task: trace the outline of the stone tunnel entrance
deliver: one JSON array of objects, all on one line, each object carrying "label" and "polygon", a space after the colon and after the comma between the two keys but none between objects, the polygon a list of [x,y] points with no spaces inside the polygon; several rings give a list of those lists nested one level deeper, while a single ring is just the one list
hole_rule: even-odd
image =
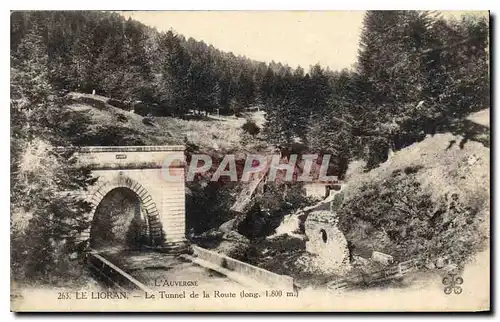
[{"label": "stone tunnel entrance", "polygon": [[[173,245],[181,245],[186,243],[185,232],[185,211],[184,146],[111,146],[109,147],[80,147],[77,153],[77,157],[80,164],[91,169],[92,174],[99,179],[88,191],[84,192],[84,198],[90,202],[92,209],[88,215],[91,223],[90,228],[82,232],[80,238],[93,248],[112,247],[117,246],[130,248],[137,244],[148,245],[155,247],[169,247]],[[164,178],[167,170],[170,175],[168,179]]]},{"label": "stone tunnel entrance", "polygon": [[107,193],[97,207],[91,224],[90,237],[90,246],[97,250],[111,248],[118,248],[137,249],[144,245],[150,246],[161,243],[152,239],[155,237],[150,234],[151,230],[149,224],[146,212],[137,194],[129,188],[120,187],[114,189]]}]

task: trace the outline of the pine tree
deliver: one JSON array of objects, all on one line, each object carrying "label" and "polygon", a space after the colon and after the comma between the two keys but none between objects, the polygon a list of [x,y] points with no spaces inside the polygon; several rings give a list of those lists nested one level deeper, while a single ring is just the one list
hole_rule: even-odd
[{"label": "pine tree", "polygon": [[11,129],[12,133],[11,150],[11,198],[13,234],[12,241],[20,243],[11,247],[19,252],[14,257],[23,264],[16,263],[21,267],[27,278],[50,278],[50,274],[57,271],[57,263],[64,259],[69,252],[73,252],[85,246],[78,244],[76,236],[89,226],[85,215],[90,209],[90,205],[79,197],[78,193],[94,182],[89,170],[77,168],[71,151],[57,151],[50,142],[61,142],[60,132],[54,130],[53,122],[62,111],[49,83],[46,43],[39,33],[39,29],[35,25],[20,43],[12,57],[11,82]]},{"label": "pine tree", "polygon": [[370,108],[369,117],[373,122],[365,123],[367,127],[361,130],[366,134],[365,143],[369,153],[368,157],[370,166],[374,166],[387,158],[386,153],[390,148],[400,148],[421,138],[420,130],[415,125],[422,121],[414,119],[413,109],[420,101],[425,100],[425,91],[428,86],[429,79],[426,75],[426,58],[425,53],[433,43],[431,31],[434,20],[429,12],[421,11],[369,11],[365,16],[360,42],[357,70],[360,76],[360,81],[367,90],[364,95],[364,104]]},{"label": "pine tree", "polygon": [[320,114],[325,110],[331,91],[329,84],[329,80],[324,70],[317,64],[312,67],[310,71],[310,79],[308,87],[309,95],[309,104],[306,108],[309,110],[312,115],[316,115]]},{"label": "pine tree", "polygon": [[239,74],[234,88],[235,92],[235,98],[242,107],[245,108],[250,106],[255,103],[255,87],[253,79],[247,70],[242,70]]},{"label": "pine tree", "polygon": [[159,101],[166,109],[165,114],[171,113],[175,115],[182,115],[190,109],[194,108],[190,95],[189,72],[191,68],[191,58],[188,52],[182,46],[179,37],[171,31],[159,36],[159,50],[163,56],[160,61],[162,74],[162,78],[160,86],[158,90]]},{"label": "pine tree", "polygon": [[219,106],[221,91],[220,87],[211,62],[206,59],[198,58],[200,59],[193,61],[188,75],[189,81],[189,89],[191,104],[193,108],[199,111],[209,112]]},{"label": "pine tree", "polygon": [[269,106],[275,94],[276,79],[274,71],[269,67],[268,67],[261,84],[259,92],[260,94],[260,99],[263,103],[265,106]]},{"label": "pine tree", "polygon": [[266,124],[264,130],[265,135],[268,142],[280,150],[290,147],[294,142],[297,134],[294,131],[294,122],[295,114],[294,112],[298,110],[299,105],[294,97],[277,97],[270,102],[270,107],[267,112],[266,119]]},{"label": "pine tree", "polygon": [[423,71],[422,53],[429,47],[429,31],[433,21],[430,13],[423,11],[369,11],[364,18],[363,28],[360,41],[360,47],[358,63],[358,72],[375,85],[376,91],[373,98],[376,104],[390,104],[393,113],[398,113],[393,110],[405,103],[418,103],[426,81]]}]

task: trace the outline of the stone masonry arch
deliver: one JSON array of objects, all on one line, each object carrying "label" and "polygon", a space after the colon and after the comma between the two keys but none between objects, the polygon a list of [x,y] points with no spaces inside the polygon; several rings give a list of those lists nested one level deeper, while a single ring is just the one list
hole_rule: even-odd
[{"label": "stone masonry arch", "polygon": [[[123,172],[119,172],[113,180],[106,181],[100,184],[90,195],[89,201],[92,205],[92,209],[90,213],[90,219],[93,220],[97,208],[106,195],[113,190],[119,188],[127,188],[134,192],[144,208],[146,212],[147,220],[149,225],[150,233],[154,240],[160,240],[162,233],[162,226],[159,212],[151,194],[138,182],[123,174]],[[86,232],[90,236],[90,226]]]},{"label": "stone masonry arch", "polygon": [[[111,191],[117,188],[128,188],[136,194],[146,212],[151,236],[156,240],[161,240],[164,235],[164,246],[186,243],[185,232],[185,178],[184,173],[185,159],[183,146],[111,146],[107,147],[80,147],[76,154],[79,164],[89,168],[94,176],[98,178],[97,182],[89,188],[84,197],[93,206],[89,214],[89,219],[93,219],[97,207],[105,196]],[[90,240],[90,227],[81,234],[82,241]]]}]

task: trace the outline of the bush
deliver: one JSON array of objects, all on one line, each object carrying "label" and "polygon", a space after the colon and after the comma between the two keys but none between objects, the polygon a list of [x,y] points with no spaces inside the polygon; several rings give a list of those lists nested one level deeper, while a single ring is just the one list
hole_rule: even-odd
[{"label": "bush", "polygon": [[346,237],[360,252],[377,250],[389,253],[397,259],[402,261],[412,258],[425,258],[434,259],[438,256],[448,256],[453,262],[461,264],[471,255],[477,252],[487,237],[478,230],[480,220],[477,216],[480,208],[475,205],[468,205],[457,193],[449,193],[434,200],[428,192],[421,187],[415,176],[417,167],[412,167],[410,171],[396,172],[388,179],[382,182],[373,182],[363,187],[345,199],[338,211],[340,228],[346,233]]},{"label": "bush", "polygon": [[253,136],[255,136],[260,133],[260,129],[258,125],[252,120],[248,120],[243,124],[242,128],[244,132],[249,134]]},{"label": "bush", "polygon": [[142,119],[142,123],[149,126],[158,127],[158,125],[154,118],[150,116],[147,116]]},{"label": "bush", "polygon": [[305,240],[287,235],[283,235],[270,239],[263,238],[252,242],[246,256],[245,261],[251,264],[273,272],[279,274],[289,275],[295,277],[303,273],[302,268],[298,269],[295,265],[298,257],[305,252]]},{"label": "bush", "polygon": [[229,110],[237,117],[241,117],[242,112],[244,108],[243,107],[236,99],[232,99],[230,102]]},{"label": "bush", "polygon": [[72,152],[58,153],[51,144],[38,138],[22,143],[18,148],[14,165],[16,170],[12,174],[13,181],[11,199],[12,207],[11,253],[12,257],[11,268],[17,270],[13,277],[20,278],[25,281],[37,281],[50,282],[53,278],[57,279],[57,269],[63,258],[74,252],[79,245],[77,238],[79,231],[85,230],[88,226],[86,215],[91,208],[89,203],[81,199],[75,194],[65,193],[76,187],[84,187],[95,182],[91,177],[89,169],[81,169],[75,165],[77,161],[71,161]]},{"label": "bush", "polygon": [[406,174],[412,174],[416,173],[421,169],[424,167],[421,165],[411,165],[413,166],[409,166],[405,167],[404,172]]},{"label": "bush", "polygon": [[132,106],[134,110],[134,113],[139,115],[144,116],[148,115],[150,112],[150,107],[146,104],[140,101],[136,101],[132,103]]}]

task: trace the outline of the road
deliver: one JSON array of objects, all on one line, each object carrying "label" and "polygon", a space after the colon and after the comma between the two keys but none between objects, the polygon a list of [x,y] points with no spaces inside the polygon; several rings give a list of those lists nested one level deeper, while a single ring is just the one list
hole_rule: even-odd
[{"label": "road", "polygon": [[129,274],[140,282],[152,289],[175,289],[184,290],[199,287],[209,290],[215,289],[240,287],[237,283],[229,279],[225,276],[219,273],[192,263],[177,256],[155,252],[119,250],[114,249],[98,252],[102,256]]}]

